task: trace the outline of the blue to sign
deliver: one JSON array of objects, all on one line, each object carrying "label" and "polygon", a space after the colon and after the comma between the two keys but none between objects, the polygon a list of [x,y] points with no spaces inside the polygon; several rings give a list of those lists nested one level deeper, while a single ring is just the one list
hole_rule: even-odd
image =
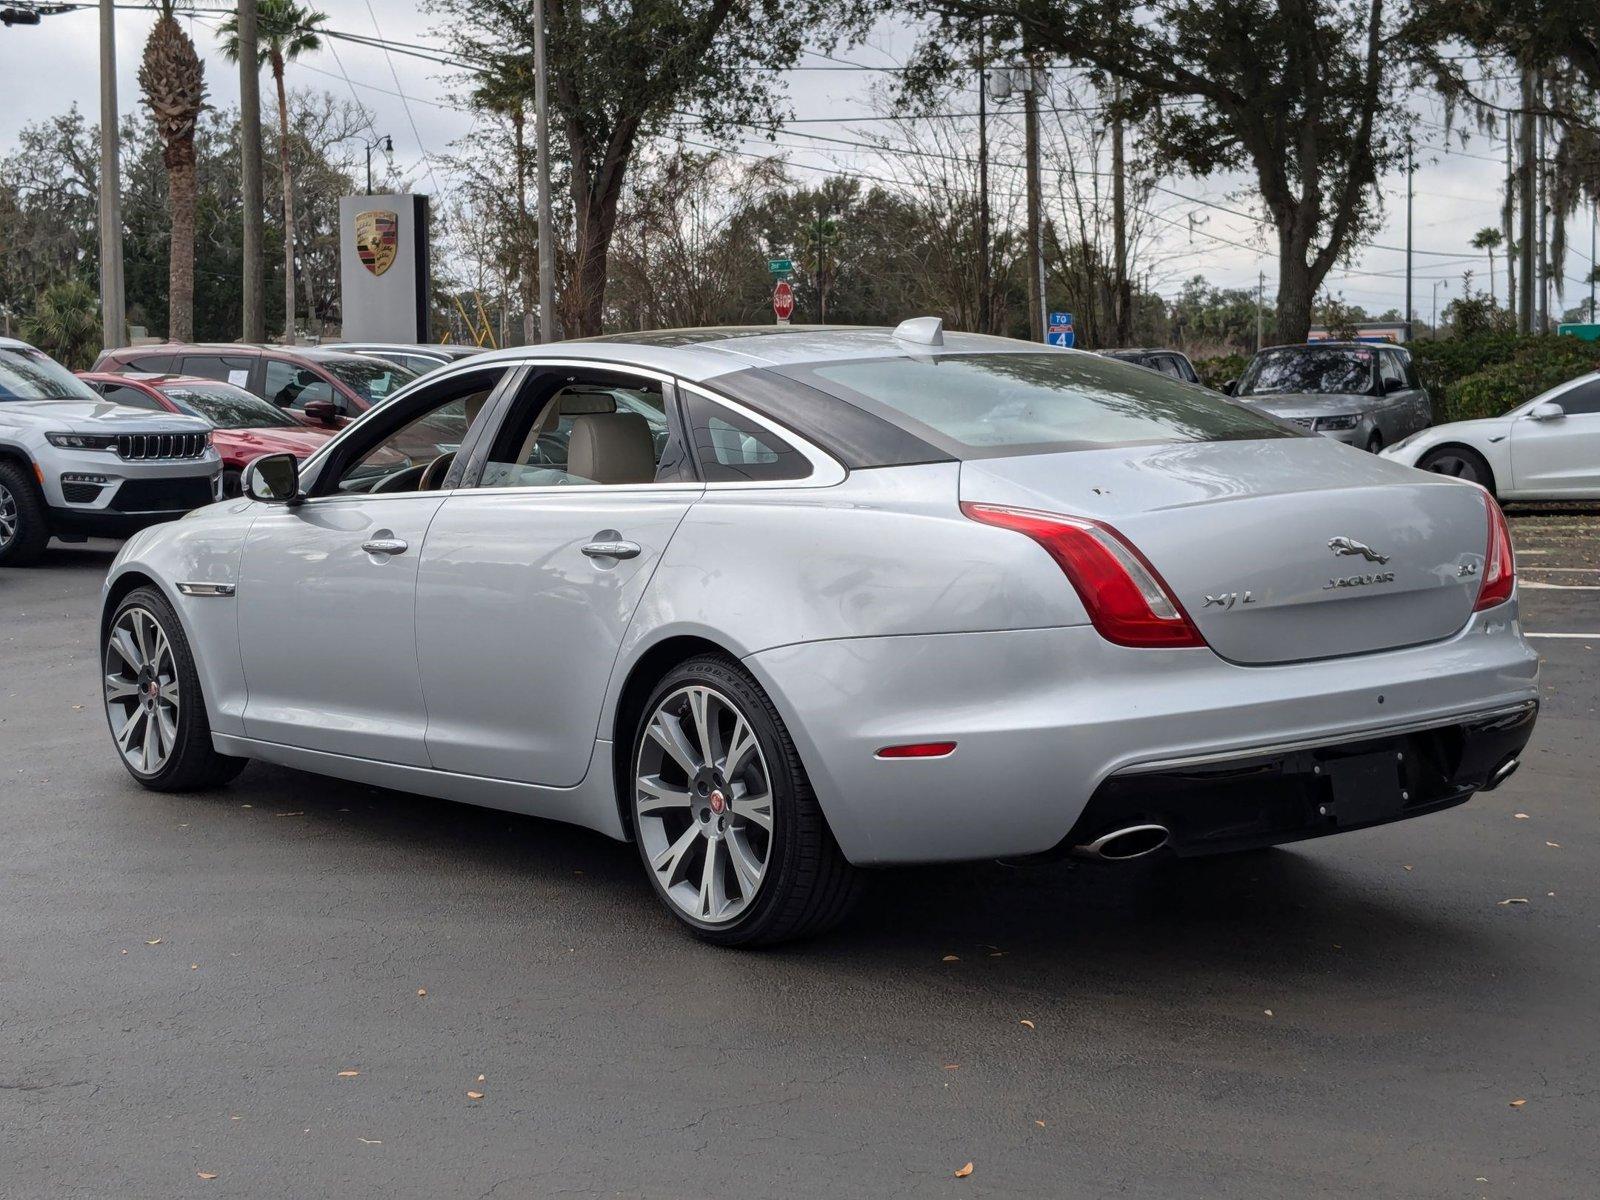
[{"label": "blue to sign", "polygon": [[1070,348],[1075,345],[1075,334],[1073,313],[1065,311],[1051,311],[1049,315],[1047,334],[1048,345]]}]

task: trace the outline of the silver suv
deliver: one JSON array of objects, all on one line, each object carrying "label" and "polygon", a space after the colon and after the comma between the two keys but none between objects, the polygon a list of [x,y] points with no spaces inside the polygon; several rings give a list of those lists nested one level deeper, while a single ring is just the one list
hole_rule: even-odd
[{"label": "silver suv", "polygon": [[0,566],[24,566],[38,557],[51,536],[78,542],[89,536],[124,536],[220,498],[222,464],[210,441],[209,425],[197,418],[153,412],[106,402],[52,358],[24,342],[0,337]]}]

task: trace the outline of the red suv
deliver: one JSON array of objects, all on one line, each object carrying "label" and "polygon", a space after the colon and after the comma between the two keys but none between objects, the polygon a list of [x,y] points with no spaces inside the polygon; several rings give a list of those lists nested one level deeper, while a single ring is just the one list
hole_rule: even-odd
[{"label": "red suv", "polygon": [[300,423],[336,428],[390,396],[418,376],[400,365],[351,353],[314,347],[278,347],[235,344],[185,344],[171,342],[103,351],[93,371],[196,376],[230,383],[289,411]]}]

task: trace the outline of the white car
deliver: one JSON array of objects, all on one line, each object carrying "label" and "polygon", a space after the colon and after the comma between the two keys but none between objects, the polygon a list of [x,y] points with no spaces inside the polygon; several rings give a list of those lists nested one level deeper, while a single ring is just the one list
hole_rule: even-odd
[{"label": "white car", "polygon": [[1600,499],[1600,371],[1563,383],[1499,417],[1451,423],[1428,428],[1382,451],[1383,456],[1409,465],[1479,483],[1503,500]]}]

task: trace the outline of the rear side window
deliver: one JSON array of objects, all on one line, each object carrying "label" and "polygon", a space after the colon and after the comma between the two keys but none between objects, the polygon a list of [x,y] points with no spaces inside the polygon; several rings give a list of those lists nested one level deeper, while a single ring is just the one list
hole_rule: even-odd
[{"label": "rear side window", "polygon": [[1032,353],[951,355],[835,362],[784,370],[784,374],[883,416],[932,444],[965,459],[1131,445],[1299,437],[1271,420],[1206,391],[1151,370],[1087,353]]},{"label": "rear side window", "polygon": [[227,382],[243,387],[248,384],[253,360],[249,358],[217,355],[187,355],[183,358],[182,373]]},{"label": "rear side window", "polygon": [[685,409],[690,437],[703,479],[707,482],[748,482],[801,480],[812,473],[810,459],[786,441],[764,427],[731,410],[691,392],[685,395]]},{"label": "rear side window", "polygon": [[156,374],[164,374],[172,372],[175,356],[168,354],[156,354],[154,355],[141,356],[126,363],[121,368],[124,372],[131,370]]},{"label": "rear side window", "polygon": [[1381,378],[1386,390],[1393,386],[1402,388],[1407,386],[1400,364],[1398,355],[1389,351],[1384,351],[1379,354]]},{"label": "rear side window", "polygon": [[117,404],[142,409],[164,411],[163,406],[141,389],[132,386],[113,384],[99,384],[95,385],[105,399]]}]

